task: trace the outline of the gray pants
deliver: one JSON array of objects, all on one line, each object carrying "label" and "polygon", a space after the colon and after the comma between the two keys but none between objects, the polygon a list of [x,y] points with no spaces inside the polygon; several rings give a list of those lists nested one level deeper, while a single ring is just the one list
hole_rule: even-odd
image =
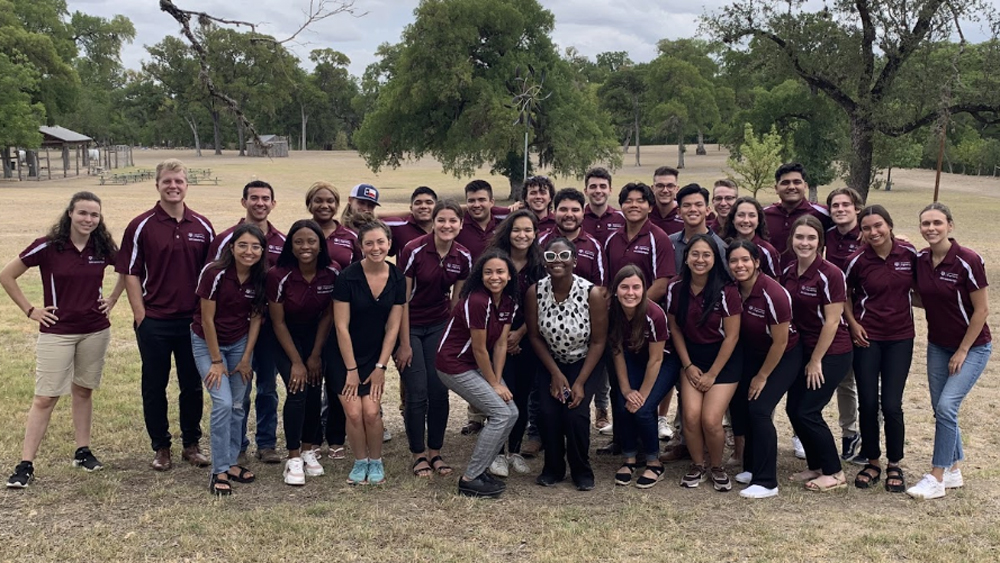
[{"label": "gray pants", "polygon": [[836,392],[839,415],[839,424],[841,428],[843,438],[853,437],[858,434],[858,410],[859,406],[857,390],[853,367],[852,367],[845,378],[841,382]]},{"label": "gray pants", "polygon": [[468,402],[470,406],[484,414],[487,420],[483,429],[480,433],[464,475],[469,479],[474,479],[486,471],[508,438],[518,418],[518,410],[513,401],[507,402],[503,401],[494,389],[484,378],[479,370],[471,370],[460,374],[447,374],[438,370],[438,377],[446,386]]}]

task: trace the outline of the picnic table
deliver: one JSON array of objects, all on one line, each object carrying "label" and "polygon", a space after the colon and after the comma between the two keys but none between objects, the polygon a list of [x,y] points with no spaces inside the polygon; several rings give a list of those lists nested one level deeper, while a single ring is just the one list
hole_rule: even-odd
[{"label": "picnic table", "polygon": [[136,171],[107,174],[101,174],[99,177],[99,182],[102,186],[107,183],[122,184],[134,183],[153,179],[155,176],[155,170],[141,169]]}]

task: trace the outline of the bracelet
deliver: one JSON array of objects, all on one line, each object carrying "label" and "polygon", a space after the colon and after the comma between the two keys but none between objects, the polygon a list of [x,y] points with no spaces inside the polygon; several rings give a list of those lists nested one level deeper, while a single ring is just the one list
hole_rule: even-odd
[{"label": "bracelet", "polygon": [[352,367],[354,368],[347,368],[347,372],[353,371],[357,371],[358,368],[356,367]]},{"label": "bracelet", "polygon": [[693,363],[689,363],[688,365],[683,367],[682,370],[685,371],[690,367],[693,366]]},{"label": "bracelet", "polygon": [[223,364],[223,360],[212,360],[211,363],[214,364]]},{"label": "bracelet", "polygon": [[29,319],[31,315],[34,311],[36,307],[32,307],[34,306],[30,307],[26,314],[26,315]]}]

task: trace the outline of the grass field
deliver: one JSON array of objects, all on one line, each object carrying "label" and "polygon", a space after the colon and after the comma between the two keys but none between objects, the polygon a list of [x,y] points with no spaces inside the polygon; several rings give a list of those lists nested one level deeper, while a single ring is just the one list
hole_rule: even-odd
[{"label": "grass field", "polygon": [[[568,485],[543,490],[532,483],[536,474],[510,477],[508,491],[499,501],[474,501],[455,496],[455,477],[420,480],[409,475],[410,459],[396,402],[398,380],[392,370],[385,422],[396,436],[386,449],[388,484],[378,488],[350,488],[345,481],[349,463],[321,460],[328,473],[296,489],[281,483],[281,466],[251,465],[259,475],[255,484],[238,486],[232,498],[213,501],[207,492],[208,470],[177,464],[171,472],[155,473],[148,465],[152,455],[142,421],[137,352],[126,301],[113,312],[113,337],[102,387],[95,395],[94,451],[109,467],[101,473],[85,474],[69,466],[74,447],[67,399],[59,403],[36,463],[36,481],[28,491],[0,490],[0,561],[75,561],[132,560],[241,561],[296,560],[337,561],[898,561],[996,561],[1000,555],[1000,455],[996,429],[1000,399],[998,362],[992,362],[964,405],[961,418],[966,451],[965,487],[938,501],[919,502],[877,489],[815,494],[783,482],[779,498],[756,502],[706,489],[685,490],[676,485],[686,465],[668,466],[664,482],[647,492],[614,487],[611,477],[619,460],[594,457],[597,490],[582,494]],[[282,230],[306,215],[303,194],[312,180],[332,180],[344,198],[353,184],[367,180],[382,189],[386,208],[404,210],[411,190],[429,184],[441,195],[459,196],[466,180],[444,175],[435,161],[424,160],[374,176],[355,153],[296,152],[288,159],[246,159],[230,154],[197,158],[187,151],[136,151],[136,165],[150,168],[165,157],[180,157],[193,167],[209,167],[221,180],[219,186],[191,186],[188,205],[209,217],[220,231],[243,216],[239,201],[242,185],[257,177],[275,185],[278,203],[271,220]],[[92,190],[103,199],[106,222],[117,237],[131,218],[157,201],[153,183],[99,186],[93,177],[34,183],[0,183],[4,220],[0,230],[0,259],[7,262],[50,226],[75,190]],[[8,299],[0,300],[0,466],[5,479],[19,459],[26,411],[33,391],[34,346],[37,330]],[[982,253],[992,277],[1000,270],[1000,243],[995,236],[1000,207],[999,179],[944,175],[941,200],[952,207],[957,221],[956,239]],[[926,328],[919,310],[917,349],[904,401],[907,424],[907,481],[914,484],[929,467],[934,427],[924,369]],[[933,172],[896,170],[892,192],[873,192],[868,201],[885,205],[895,217],[896,232],[923,246],[916,228],[918,210],[932,199]],[[648,182],[656,165],[676,163],[676,147],[643,147],[644,167],[626,166],[615,173],[614,187],[636,179]],[[454,394],[445,455],[459,471],[467,459],[474,440],[456,432],[464,419],[464,404]],[[723,175],[726,154],[713,149],[705,158],[689,154],[681,181],[707,183]],[[779,480],[805,466],[791,455],[787,418],[779,413]],[[36,305],[41,303],[37,269],[22,277],[22,286]],[[992,291],[990,324],[1000,328],[1000,294]],[[484,173],[501,197],[508,191],[505,179]],[[177,436],[175,384],[170,385],[172,432]],[[558,178],[556,187],[581,186],[581,178]],[[836,426],[836,409],[831,405],[826,419]],[[765,204],[776,199],[772,192],[759,194]],[[202,425],[207,437],[209,399]],[[846,467],[851,481],[858,468]]]}]

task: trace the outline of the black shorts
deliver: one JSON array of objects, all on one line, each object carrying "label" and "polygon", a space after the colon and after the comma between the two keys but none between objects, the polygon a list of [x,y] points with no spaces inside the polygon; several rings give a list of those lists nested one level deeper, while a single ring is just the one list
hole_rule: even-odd
[{"label": "black shorts", "polygon": [[[723,342],[708,344],[701,344],[689,341],[685,342],[691,362],[704,372],[710,370],[717,357]],[[729,359],[715,380],[715,384],[727,384],[738,383],[742,377],[743,357],[742,345],[737,343]]]}]

